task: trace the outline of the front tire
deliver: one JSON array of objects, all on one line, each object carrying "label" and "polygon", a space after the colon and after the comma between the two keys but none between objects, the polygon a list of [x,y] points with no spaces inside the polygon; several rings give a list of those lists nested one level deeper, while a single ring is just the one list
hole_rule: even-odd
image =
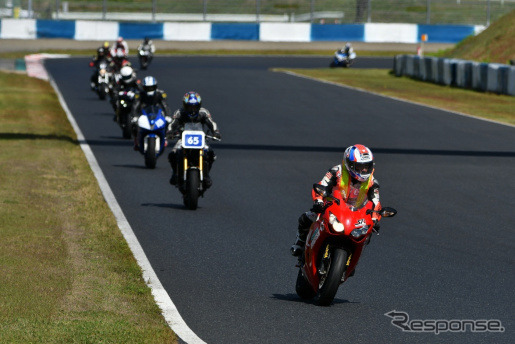
[{"label": "front tire", "polygon": [[152,169],[156,167],[157,158],[156,153],[156,138],[154,137],[148,137],[148,140],[147,149],[145,152],[145,164],[147,168],[151,168]]},{"label": "front tire", "polygon": [[299,269],[299,270],[296,282],[296,292],[299,297],[303,299],[311,299],[315,297],[316,293],[311,286],[307,280],[304,276],[301,269]]},{"label": "front tire", "polygon": [[187,171],[186,188],[186,192],[184,196],[184,201],[185,205],[188,209],[193,210],[197,209],[198,203],[198,199],[200,191],[200,174],[199,170],[195,169],[191,169]]},{"label": "front tire", "polygon": [[322,306],[329,306],[332,302],[336,294],[344,272],[346,267],[347,256],[348,256],[346,251],[340,248],[334,248],[329,257],[329,262],[328,271],[325,279],[319,289],[318,296],[318,304]]}]

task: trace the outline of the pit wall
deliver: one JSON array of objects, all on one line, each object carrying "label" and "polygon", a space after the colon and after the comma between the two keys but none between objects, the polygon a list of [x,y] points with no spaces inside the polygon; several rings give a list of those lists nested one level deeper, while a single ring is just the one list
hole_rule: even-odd
[{"label": "pit wall", "polygon": [[291,23],[187,23],[180,22],[148,23],[99,21],[81,21],[21,19],[1,19],[0,24],[0,39],[11,39],[65,38],[79,40],[114,40],[119,36],[129,39],[142,39],[146,37],[165,40],[178,41],[244,40],[278,42],[342,41],[381,43],[419,43],[422,35],[427,34],[427,43],[456,43],[470,35],[475,35],[483,30],[485,26],[463,25],[434,25],[369,23],[365,24],[325,24]]},{"label": "pit wall", "polygon": [[470,89],[486,92],[515,96],[515,66],[495,63],[483,63],[457,59],[452,59],[429,57],[422,57],[415,55],[396,55],[394,61],[394,71],[396,76],[408,76],[421,80],[438,84]]}]

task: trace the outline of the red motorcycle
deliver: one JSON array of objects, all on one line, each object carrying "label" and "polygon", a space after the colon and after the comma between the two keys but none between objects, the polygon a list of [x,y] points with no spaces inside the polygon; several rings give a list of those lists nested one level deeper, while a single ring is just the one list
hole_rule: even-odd
[{"label": "red motorcycle", "polygon": [[374,212],[383,217],[393,217],[397,212],[394,208],[385,207],[378,211],[373,211],[373,202],[368,202],[360,208],[355,208],[346,204],[337,190],[333,192],[323,185],[314,184],[313,188],[316,193],[324,197],[324,211],[312,225],[308,234],[305,246],[305,251],[299,262],[299,270],[296,285],[296,292],[302,299],[312,299],[316,297],[319,305],[326,306],[331,304],[337,292],[339,285],[346,281],[353,274],[364,247],[368,242],[373,231],[374,223],[371,216]]}]

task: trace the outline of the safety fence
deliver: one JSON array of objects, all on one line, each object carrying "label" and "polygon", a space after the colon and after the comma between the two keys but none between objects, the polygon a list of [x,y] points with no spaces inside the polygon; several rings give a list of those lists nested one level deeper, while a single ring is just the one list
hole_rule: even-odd
[{"label": "safety fence", "polygon": [[186,23],[169,22],[161,23],[95,21],[39,20],[32,19],[1,19],[0,24],[0,39],[11,39],[64,38],[79,40],[115,40],[119,35],[127,39],[142,39],[146,37],[165,40],[176,41],[242,40],[280,42],[342,41],[381,43],[419,43],[423,34],[427,43],[455,43],[470,35],[474,35],[483,30],[485,26],[459,25],[431,25],[374,23],[360,24],[320,24],[298,23]]},{"label": "safety fence", "polygon": [[501,16],[515,9],[515,0],[0,0],[0,17],[43,19],[136,21],[163,21],[244,22],[279,22],[340,23],[396,23],[488,25]]},{"label": "safety fence", "polygon": [[493,63],[483,63],[458,59],[452,59],[429,57],[422,57],[415,55],[397,55],[394,60],[394,71],[396,76],[409,76],[421,80],[439,84],[500,94],[515,95],[515,66]]}]

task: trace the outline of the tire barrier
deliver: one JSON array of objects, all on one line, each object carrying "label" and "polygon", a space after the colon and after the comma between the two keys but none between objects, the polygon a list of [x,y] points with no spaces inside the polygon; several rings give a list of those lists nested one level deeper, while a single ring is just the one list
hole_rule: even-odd
[{"label": "tire barrier", "polygon": [[396,76],[408,76],[420,80],[438,84],[480,91],[515,96],[515,66],[495,63],[484,63],[458,59],[453,59],[430,57],[422,57],[415,55],[397,55],[394,59],[394,72]]}]

